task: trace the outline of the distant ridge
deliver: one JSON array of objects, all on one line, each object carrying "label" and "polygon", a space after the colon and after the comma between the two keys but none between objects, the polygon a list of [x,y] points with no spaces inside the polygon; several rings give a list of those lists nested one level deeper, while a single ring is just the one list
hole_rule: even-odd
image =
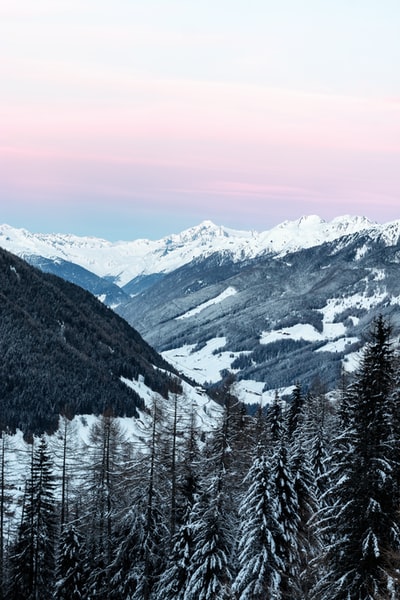
[{"label": "distant ridge", "polygon": [[400,220],[381,225],[362,217],[345,215],[327,222],[314,214],[292,221],[287,221],[265,232],[237,231],[206,221],[179,234],[174,234],[157,241],[141,240],[113,243],[102,240],[65,235],[38,235],[4,226],[0,228],[0,245],[6,245],[45,271],[50,271],[89,290],[134,326],[147,341],[190,378],[206,385],[218,382],[229,369],[242,381],[256,382],[257,393],[289,386],[298,380],[308,384],[318,377],[331,389],[337,384],[342,369],[352,370],[363,345],[364,331],[370,327],[372,319],[381,313],[390,320],[395,336],[400,335]]},{"label": "distant ridge", "polygon": [[130,241],[109,242],[103,239],[61,234],[35,234],[23,229],[18,229],[5,225],[0,225],[0,246],[30,261],[35,256],[53,260],[60,259],[77,265],[123,288],[135,278],[160,273],[168,273],[190,262],[195,258],[208,256],[216,252],[229,252],[234,260],[256,257],[265,253],[280,254],[314,246],[326,241],[332,241],[342,236],[370,229],[381,230],[384,226],[371,221],[365,217],[344,215],[328,222],[315,215],[309,215],[294,221],[286,221],[269,230],[262,232],[236,230],[217,225],[207,220],[178,234],[172,234],[156,241],[141,239]]}]

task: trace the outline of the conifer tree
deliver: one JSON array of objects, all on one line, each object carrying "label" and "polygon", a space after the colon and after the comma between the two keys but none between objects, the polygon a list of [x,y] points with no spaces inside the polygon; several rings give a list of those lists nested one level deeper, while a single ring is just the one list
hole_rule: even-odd
[{"label": "conifer tree", "polygon": [[394,436],[391,420],[391,394],[394,382],[393,367],[393,351],[390,344],[390,327],[380,316],[374,324],[359,370],[346,398],[346,410],[349,426],[337,437],[335,459],[332,470],[333,486],[329,493],[331,502],[321,515],[320,526],[330,537],[331,543],[323,559],[323,576],[314,591],[314,597],[320,600],[373,600],[398,598],[398,566],[400,554],[400,538],[398,500],[395,490],[393,457],[398,448],[400,440]]},{"label": "conifer tree", "polygon": [[284,430],[283,416],[281,402],[278,394],[276,391],[272,404],[269,406],[266,418],[267,426],[268,428],[269,438],[272,444],[273,449],[278,441],[279,442],[283,434]]},{"label": "conifer tree", "polygon": [[83,600],[84,596],[84,571],[82,547],[82,541],[76,529],[73,525],[66,525],[61,534],[60,546],[58,556],[57,576],[55,596],[56,600]]},{"label": "conifer tree", "polygon": [[121,497],[125,494],[122,487],[123,478],[122,456],[126,441],[124,435],[118,422],[108,411],[91,427],[89,445],[86,449],[87,466],[85,480],[85,484],[81,490],[83,507],[79,515],[81,526],[80,530],[85,540],[86,563],[87,572],[85,593],[88,597],[101,600],[107,599],[109,594],[108,585],[107,570],[111,562],[114,551],[114,523],[116,512],[121,509]]},{"label": "conifer tree", "polygon": [[194,529],[191,517],[191,511],[188,510],[186,517],[180,526],[173,539],[174,543],[166,566],[159,579],[154,596],[157,600],[184,600],[187,589],[192,567],[192,559],[194,544]]},{"label": "conifer tree", "polygon": [[321,548],[319,533],[313,525],[313,518],[318,509],[317,491],[315,478],[306,447],[301,436],[298,436],[293,443],[291,449],[290,467],[293,478],[293,486],[297,501],[298,509],[297,535],[298,567],[299,570],[298,591],[297,597],[294,590],[293,600],[302,600],[309,597],[309,591],[313,584],[314,572],[311,566],[313,559],[320,554]]},{"label": "conifer tree", "polygon": [[305,401],[302,393],[300,384],[296,384],[292,392],[291,400],[286,412],[286,430],[287,436],[289,441],[291,441],[296,431],[300,425],[303,417],[303,412]]},{"label": "conifer tree", "polygon": [[190,575],[183,598],[187,600],[231,600],[231,591],[232,573],[230,562],[233,542],[229,524],[222,510],[223,503],[222,492],[218,493],[216,489],[211,491],[210,496],[205,496],[195,505],[193,521],[194,535],[193,552],[190,563]]},{"label": "conifer tree", "polygon": [[166,559],[166,548],[169,541],[169,527],[171,519],[170,487],[163,487],[170,474],[169,451],[166,462],[162,451],[166,449],[163,429],[164,415],[160,399],[154,396],[151,411],[151,421],[150,428],[142,432],[147,444],[147,451],[142,455],[138,452],[135,466],[132,470],[129,486],[129,505],[121,511],[121,516],[116,520],[113,535],[115,556],[107,568],[107,580],[111,581],[107,597],[118,599],[122,597],[134,600],[148,600],[151,596],[157,580],[165,565]]},{"label": "conifer tree", "polygon": [[235,420],[237,400],[228,393],[225,397],[225,404],[220,423],[211,436],[210,442],[206,449],[203,465],[202,491],[193,508],[192,517],[194,536],[191,563],[190,576],[184,596],[185,600],[210,600],[217,598],[223,600],[231,598],[232,571],[230,558],[233,548],[233,530],[236,524],[236,504],[233,499],[234,493],[232,482],[237,480],[236,474],[232,477],[232,467],[236,461],[231,444],[235,429],[231,427]]},{"label": "conifer tree", "polygon": [[55,485],[52,462],[47,449],[46,441],[42,437],[37,449],[32,448],[31,476],[27,484],[24,500],[23,515],[16,543],[12,555],[12,584],[9,596],[19,600],[31,598],[45,600],[52,598],[55,575],[55,546],[57,531],[56,507],[54,495]]},{"label": "conifer tree", "polygon": [[261,600],[278,597],[281,578],[281,573],[284,569],[283,561],[277,554],[277,543],[278,537],[282,540],[283,532],[281,524],[277,521],[275,499],[271,491],[271,477],[267,457],[263,454],[256,458],[246,478],[248,489],[244,495],[239,509],[240,523],[238,531],[238,573],[233,585],[233,591],[237,600]]},{"label": "conifer tree", "polygon": [[177,475],[176,488],[176,529],[174,530],[171,523],[170,536],[171,534],[170,550],[165,552],[168,556],[166,564],[158,580],[154,596],[158,600],[183,600],[190,575],[191,565],[194,543],[194,529],[192,519],[193,507],[200,493],[200,479],[199,466],[200,462],[199,435],[195,423],[195,414],[192,408],[190,414],[188,428],[184,427],[180,444],[179,460],[175,466]]},{"label": "conifer tree", "polygon": [[279,589],[282,600],[292,600],[298,597],[299,590],[300,567],[298,538],[299,530],[299,510],[298,497],[294,488],[294,477],[291,471],[286,439],[283,435],[272,459],[271,480],[276,500],[276,517],[281,529],[276,541],[276,553],[283,565]]}]

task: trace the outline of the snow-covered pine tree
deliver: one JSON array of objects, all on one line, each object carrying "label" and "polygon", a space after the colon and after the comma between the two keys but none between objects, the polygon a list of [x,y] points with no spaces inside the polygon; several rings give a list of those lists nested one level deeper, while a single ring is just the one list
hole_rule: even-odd
[{"label": "snow-covered pine tree", "polygon": [[312,586],[314,578],[314,572],[311,566],[313,559],[320,554],[321,548],[320,538],[317,531],[312,522],[318,508],[317,491],[314,473],[310,462],[310,458],[305,441],[301,435],[297,435],[292,443],[290,450],[291,455],[290,460],[291,473],[293,474],[293,486],[297,498],[298,512],[297,537],[299,568],[299,593],[297,597],[293,591],[293,600],[297,599],[302,600],[309,597],[309,591]]},{"label": "snow-covered pine tree", "polygon": [[285,414],[286,420],[286,433],[289,441],[291,441],[296,431],[300,425],[303,418],[303,414],[304,410],[305,400],[302,393],[300,384],[296,384],[292,392],[291,396],[291,400]]},{"label": "snow-covered pine tree", "polygon": [[192,520],[194,535],[190,574],[183,600],[229,600],[231,596],[232,571],[231,560],[233,545],[233,531],[236,524],[236,505],[234,499],[234,488],[238,473],[231,471],[236,459],[231,444],[235,436],[236,411],[237,399],[228,394],[225,397],[224,411],[219,425],[214,432],[205,450],[202,468],[202,490],[192,512]]},{"label": "snow-covered pine tree", "polygon": [[393,363],[393,352],[390,342],[390,327],[380,316],[374,323],[355,381],[348,390],[346,399],[347,429],[337,437],[332,470],[333,487],[327,493],[331,502],[320,515],[320,526],[331,542],[321,561],[320,582],[314,587],[313,598],[320,600],[393,600],[399,597],[400,591],[398,584],[400,552],[399,506],[395,482],[393,478],[394,469],[393,456],[397,453],[400,441],[394,434],[391,420],[392,416],[391,395],[394,382]]},{"label": "snow-covered pine tree", "polygon": [[55,588],[55,600],[84,600],[84,571],[82,547],[82,541],[74,525],[70,524],[65,526],[62,531],[60,540],[57,564],[57,578]]},{"label": "snow-covered pine tree", "polygon": [[272,450],[275,448],[277,443],[279,443],[284,432],[284,422],[281,401],[279,397],[278,392],[276,392],[272,404],[268,408],[266,419],[267,426],[268,430],[268,435]]},{"label": "snow-covered pine tree", "polygon": [[190,562],[190,576],[183,596],[184,600],[228,600],[232,599],[231,590],[232,573],[231,568],[232,539],[230,528],[222,509],[223,505],[222,492],[213,489],[209,496],[204,497],[195,505],[193,520],[194,537],[193,552]]},{"label": "snow-covered pine tree", "polygon": [[272,458],[271,479],[276,501],[276,519],[280,525],[281,531],[276,540],[276,553],[283,565],[279,587],[280,599],[285,600],[292,600],[300,595],[300,565],[298,540],[300,519],[299,514],[299,507],[297,494],[294,488],[294,477],[291,471],[286,439],[283,435]]},{"label": "snow-covered pine tree", "polygon": [[283,537],[283,530],[276,517],[276,509],[275,500],[271,492],[270,468],[265,454],[260,454],[254,461],[245,480],[248,488],[242,499],[239,510],[238,547],[238,572],[232,587],[233,592],[238,600],[263,600],[267,598],[278,598],[281,578],[281,572],[285,569],[282,560],[277,554],[277,539]]},{"label": "snow-covered pine tree", "polygon": [[139,509],[136,507],[132,507],[119,522],[115,531],[116,545],[116,552],[115,557],[107,569],[107,576],[110,582],[108,599],[112,600],[143,598],[144,580],[144,559],[146,555],[146,529],[145,508],[144,506]]},{"label": "snow-covered pine tree", "polygon": [[191,574],[192,558],[194,543],[194,533],[190,509],[184,520],[181,524],[173,539],[174,542],[173,547],[164,570],[161,574],[153,596],[156,600],[184,600],[188,582]]}]

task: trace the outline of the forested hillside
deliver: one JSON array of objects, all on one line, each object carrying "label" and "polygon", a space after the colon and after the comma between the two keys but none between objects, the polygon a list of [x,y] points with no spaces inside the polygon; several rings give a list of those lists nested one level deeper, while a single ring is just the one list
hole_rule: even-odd
[{"label": "forested hillside", "polygon": [[205,345],[218,337],[219,342],[214,354],[226,353],[224,368],[235,371],[238,379],[263,382],[267,391],[290,386],[297,380],[309,386],[316,377],[322,378],[331,390],[339,386],[342,369],[364,345],[364,334],[371,320],[380,313],[390,320],[396,334],[400,334],[400,280],[399,275],[400,239],[397,228],[393,231],[389,229],[373,236],[367,231],[281,255],[266,254],[252,259],[234,260],[229,252],[217,253],[206,258],[200,258],[170,273],[116,310],[136,327],[149,343],[178,366],[185,347],[191,345],[191,359],[186,362],[193,368]]},{"label": "forested hillside", "polygon": [[[171,367],[120,317],[83,289],[54,276],[44,274],[6,251],[0,250],[0,395],[1,401],[0,430],[20,428],[27,436],[33,433],[50,432],[57,430],[59,414],[102,414],[106,409],[117,415],[137,416],[137,408],[143,408],[143,400],[131,389],[121,382],[121,376],[131,379],[141,376],[149,388],[167,397],[169,391],[176,390],[176,378]],[[171,376],[161,370],[172,372]]]},{"label": "forested hillside", "polygon": [[400,424],[399,398],[400,390],[398,356],[391,342],[390,327],[381,317],[375,321],[359,368],[352,381],[344,382],[340,394],[328,397],[318,390],[305,394],[298,385],[287,405],[277,396],[267,412],[261,410],[254,416],[246,415],[227,382],[218,392],[225,407],[213,432],[207,435],[198,430],[190,413],[181,413],[176,401],[167,410],[155,400],[147,427],[142,431],[142,445],[131,444],[114,418],[105,415],[94,425],[85,447],[74,446],[73,425],[65,419],[59,433],[58,455],[51,440],[35,439],[27,465],[27,484],[19,496],[21,518],[10,528],[14,479],[12,437],[3,434],[1,470],[2,525],[1,579],[2,597],[10,600],[49,599],[172,600],[395,600],[400,597],[400,471],[399,466]]}]

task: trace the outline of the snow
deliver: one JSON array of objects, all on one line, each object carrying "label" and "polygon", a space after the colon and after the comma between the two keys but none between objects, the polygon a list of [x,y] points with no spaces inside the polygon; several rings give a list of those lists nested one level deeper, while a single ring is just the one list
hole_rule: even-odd
[{"label": "snow", "polygon": [[262,391],[266,384],[263,382],[248,380],[241,380],[234,383],[234,393],[236,394],[240,401],[246,404],[259,404],[262,406],[270,405],[274,400],[276,393],[279,397],[290,396],[295,386],[292,386],[270,390]]},{"label": "snow", "polygon": [[[185,412],[189,416],[192,411],[195,412],[197,424],[203,431],[208,431],[214,428],[217,421],[217,417],[221,414],[221,407],[212,400],[206,394],[202,388],[191,386],[182,380],[183,393],[178,398],[178,404],[180,412]],[[136,392],[143,400],[147,408],[151,408],[152,403],[155,398],[170,407],[171,403],[163,398],[148,387],[144,382],[142,376],[137,380],[130,380],[121,376],[121,381]],[[138,437],[138,429],[142,433],[142,423],[149,422],[150,416],[146,413],[140,412],[140,419],[129,419],[131,435]]]},{"label": "snow", "polygon": [[[31,459],[32,445],[24,440],[22,432],[18,430],[14,435],[3,434],[5,440],[7,457],[6,468],[6,478],[12,472],[13,490],[13,508],[16,512],[10,521],[12,527],[19,522],[22,508],[21,500],[25,486],[25,481],[29,474],[29,467]],[[208,432],[215,428],[222,413],[222,408],[201,390],[182,381],[183,392],[178,398],[178,408],[180,416],[187,415],[187,420],[181,418],[179,422],[184,428],[194,412],[195,418],[195,425],[202,431]],[[149,412],[139,411],[139,417],[115,417],[114,420],[118,426],[124,438],[132,443],[134,448],[146,451],[146,439],[151,433],[151,416]],[[74,453],[80,454],[89,450],[92,445],[91,432],[94,427],[102,418],[91,414],[75,415],[68,423],[70,446],[75,448]],[[125,378],[121,378],[124,383],[136,391],[145,402],[146,407],[150,408],[152,401],[156,398],[163,404],[167,411],[172,406],[171,399],[167,400],[147,387],[140,376],[138,380],[129,380]],[[54,461],[56,474],[61,472],[61,468],[63,452],[63,426],[61,422],[59,431],[52,435],[44,434]],[[39,438],[35,438],[35,446]]]},{"label": "snow", "polygon": [[346,372],[350,372],[350,373],[355,371],[359,368],[361,359],[363,352],[362,348],[359,351],[347,354],[344,358],[342,362],[343,367]]},{"label": "snow", "polygon": [[340,315],[345,309],[353,308],[369,310],[374,306],[380,303],[386,298],[387,294],[385,290],[382,290],[381,293],[376,293],[373,295],[362,294],[358,293],[345,297],[329,299],[326,305],[323,309],[320,309],[324,316],[324,321],[333,321],[336,315]]},{"label": "snow", "polygon": [[364,257],[368,251],[369,249],[369,247],[365,244],[356,250],[355,260],[357,261]]},{"label": "snow", "polygon": [[[334,322],[344,311],[352,308],[368,310],[386,297],[384,289],[380,294],[370,296],[365,293],[358,293],[348,297],[331,298],[319,311],[322,316],[322,331],[318,331],[312,324],[297,324],[293,326],[274,330],[262,331],[260,337],[260,343],[265,345],[285,339],[302,340],[309,342],[327,342],[317,351],[322,352],[345,353],[349,346],[358,342],[358,337],[346,336],[346,326],[341,322]],[[218,382],[221,378],[221,371],[227,369],[234,373],[231,366],[235,358],[244,352],[232,352],[223,349],[227,340],[223,337],[210,339],[201,349],[197,350],[195,345],[187,345],[164,352],[162,356],[180,372],[202,384],[209,382]],[[236,385],[238,394],[244,403],[257,403],[261,400],[263,404],[272,402],[276,390],[262,391],[265,384],[261,382],[239,381]],[[213,299],[198,306],[177,318],[189,318],[212,304],[220,303],[226,298],[235,293],[234,288],[227,288],[223,293]],[[346,371],[353,371],[358,367],[361,351],[347,354],[343,361],[343,365]],[[350,314],[346,317],[356,325],[359,321],[359,317]],[[382,280],[382,272],[373,269],[373,274],[378,280]],[[292,388],[277,391],[281,395],[291,394]],[[392,304],[400,304],[400,298],[393,298]],[[215,350],[221,350],[215,354]]]},{"label": "snow", "polygon": [[176,320],[181,320],[186,319],[198,314],[204,310],[209,307],[220,303],[227,298],[236,294],[237,290],[233,287],[228,287],[227,289],[216,297],[211,299],[188,311],[184,314],[177,317],[176,316]]},{"label": "snow", "polygon": [[[226,337],[218,337],[210,340],[199,350],[195,350],[196,345],[185,345],[181,347],[163,352],[162,356],[180,372],[189,377],[202,384],[206,382],[218,382],[221,378],[220,371],[226,369],[230,369],[231,364],[237,356],[244,353],[238,352],[223,351],[222,349],[226,343]],[[217,353],[213,354],[216,350],[222,350]]]},{"label": "snow", "polygon": [[316,330],[312,325],[306,324],[296,324],[294,326],[271,331],[264,331],[261,333],[260,344],[266,344],[285,339],[313,341],[318,341],[323,340],[326,338]]},{"label": "snow", "polygon": [[54,260],[60,259],[75,263],[101,277],[109,277],[118,285],[123,286],[139,275],[171,272],[196,258],[218,252],[229,251],[236,260],[254,257],[267,252],[282,256],[287,253],[302,248],[306,248],[337,239],[342,236],[365,230],[376,236],[384,234],[386,243],[399,237],[400,223],[394,222],[391,227],[379,225],[363,217],[341,216],[329,222],[313,215],[293,221],[287,221],[269,230],[260,233],[255,231],[239,231],[216,225],[210,221],[206,221],[181,233],[168,236],[156,241],[144,239],[114,242],[92,237],[80,237],[68,234],[48,234],[32,233],[24,229],[18,229],[5,225],[0,225],[0,246],[22,257],[35,255]]},{"label": "snow", "polygon": [[345,352],[347,346],[357,342],[359,338],[355,337],[345,337],[340,339],[333,342],[329,342],[322,347],[317,349],[317,352],[341,352],[339,353]]}]

